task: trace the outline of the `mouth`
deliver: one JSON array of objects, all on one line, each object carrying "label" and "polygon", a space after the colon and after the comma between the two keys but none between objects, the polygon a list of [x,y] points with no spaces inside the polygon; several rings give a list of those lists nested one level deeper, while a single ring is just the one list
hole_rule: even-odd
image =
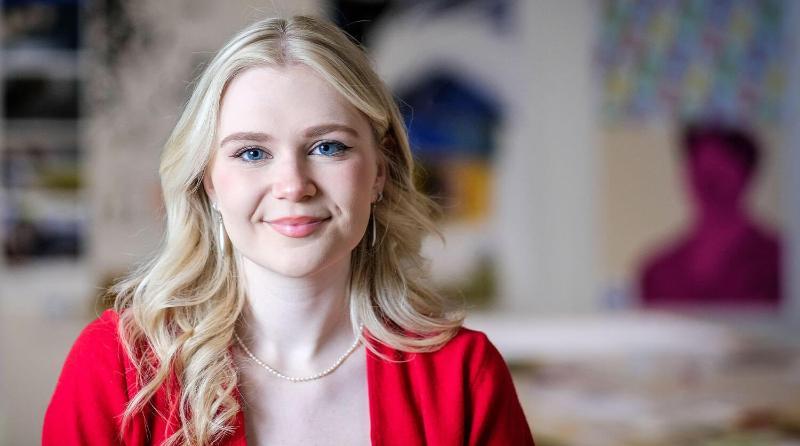
[{"label": "mouth", "polygon": [[293,238],[301,238],[309,236],[315,232],[325,223],[330,220],[330,217],[325,218],[309,217],[288,217],[265,222],[279,233],[285,236]]}]

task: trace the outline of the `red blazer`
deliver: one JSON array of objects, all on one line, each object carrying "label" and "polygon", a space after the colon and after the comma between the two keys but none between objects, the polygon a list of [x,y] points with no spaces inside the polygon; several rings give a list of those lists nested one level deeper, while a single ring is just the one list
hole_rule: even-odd
[{"label": "red blazer", "polygon": [[[500,354],[483,333],[462,328],[454,338],[437,352],[417,354],[409,361],[396,363],[382,360],[369,352],[367,356],[367,369],[371,439],[373,445],[431,446],[448,445],[534,445],[531,432],[522,410],[507,367]],[[135,369],[123,349],[117,333],[118,315],[110,309],[83,330],[68,355],[44,419],[43,445],[127,445],[160,444],[175,431],[179,419],[176,411],[170,410],[165,390],[159,390],[152,401],[125,432],[120,431],[121,416],[127,403],[137,391]],[[220,444],[228,446],[246,446],[244,415],[240,410],[234,422],[235,431]],[[396,358],[407,357],[405,353],[380,345],[381,352]]]}]

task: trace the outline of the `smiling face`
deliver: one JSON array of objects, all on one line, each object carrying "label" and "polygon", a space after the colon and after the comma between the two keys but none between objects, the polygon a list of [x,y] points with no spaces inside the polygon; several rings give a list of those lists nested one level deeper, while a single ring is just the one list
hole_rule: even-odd
[{"label": "smiling face", "polygon": [[382,190],[385,178],[370,124],[362,114],[328,83],[307,67],[295,64],[281,67],[254,67],[239,73],[229,84],[221,102],[214,153],[203,182],[208,197],[219,207],[228,237],[245,259],[278,274],[289,277],[305,277],[339,261],[349,260],[349,255],[363,237],[368,224],[371,204]]}]

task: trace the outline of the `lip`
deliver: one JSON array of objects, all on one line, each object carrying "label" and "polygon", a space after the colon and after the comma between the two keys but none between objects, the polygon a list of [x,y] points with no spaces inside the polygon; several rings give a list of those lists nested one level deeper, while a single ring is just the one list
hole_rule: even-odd
[{"label": "lip", "polygon": [[297,238],[305,237],[315,232],[321,225],[329,220],[329,217],[325,218],[306,216],[291,216],[267,221],[268,224],[279,233],[288,237]]}]

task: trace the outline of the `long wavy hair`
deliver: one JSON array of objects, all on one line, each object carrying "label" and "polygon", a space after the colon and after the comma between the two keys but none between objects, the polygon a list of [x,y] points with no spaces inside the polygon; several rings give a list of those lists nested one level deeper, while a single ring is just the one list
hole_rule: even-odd
[{"label": "long wavy hair", "polygon": [[[437,208],[414,185],[414,163],[401,115],[388,89],[375,73],[362,48],[337,27],[321,19],[299,16],[288,19],[265,19],[245,28],[222,48],[201,74],[178,122],[165,145],[159,167],[166,215],[166,232],[158,254],[113,287],[121,340],[139,375],[139,389],[126,408],[122,425],[124,430],[162,387],[169,389],[174,378],[180,391],[176,404],[182,425],[166,444],[210,445],[232,430],[232,421],[240,409],[235,396],[238,376],[229,348],[246,299],[239,272],[236,250],[229,241],[223,244],[216,235],[217,225],[201,181],[211,159],[221,99],[230,80],[248,67],[303,64],[327,81],[369,120],[378,145],[378,152],[388,171],[382,200],[375,208],[372,221],[379,235],[377,244],[371,248],[371,236],[365,236],[351,254],[350,313],[354,332],[374,354],[379,354],[372,342],[378,342],[406,352],[435,351],[454,336],[464,319],[462,307],[443,298],[425,283],[427,265],[420,253],[422,238],[437,231],[433,223]],[[356,328],[363,323],[370,338]]]}]

